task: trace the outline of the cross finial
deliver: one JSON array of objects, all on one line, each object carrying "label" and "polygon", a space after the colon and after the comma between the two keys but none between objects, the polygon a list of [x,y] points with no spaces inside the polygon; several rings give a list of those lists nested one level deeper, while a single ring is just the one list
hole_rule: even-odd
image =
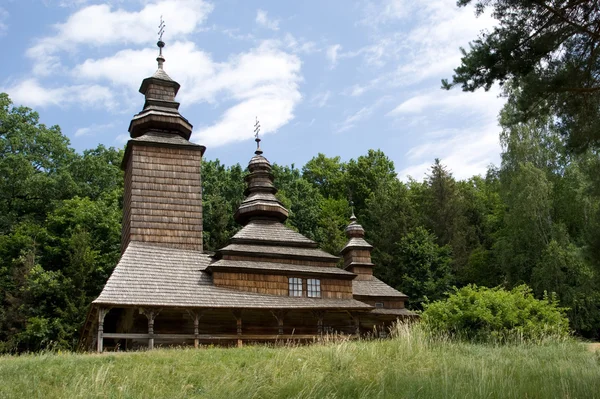
[{"label": "cross finial", "polygon": [[165,45],[165,44],[162,39],[163,35],[164,34],[166,25],[165,24],[162,16],[161,14],[158,34],[158,40],[157,45],[159,48],[159,55],[157,58],[159,70],[163,68],[163,64],[165,60],[162,53],[162,50]]},{"label": "cross finial", "polygon": [[351,222],[355,222],[357,219],[354,213],[354,203],[351,199],[350,202],[352,213],[350,218]]},{"label": "cross finial", "polygon": [[257,144],[257,149],[254,153],[258,155],[262,154],[262,150],[260,148],[260,143],[261,139],[259,137],[260,127],[261,129],[260,123],[258,120],[257,116],[256,119],[256,121],[254,126],[254,130],[255,140]]},{"label": "cross finial", "polygon": [[163,17],[161,14],[160,21],[158,28],[159,28],[158,35],[158,40],[161,41],[162,41],[162,39],[165,29],[166,26],[163,19]]}]

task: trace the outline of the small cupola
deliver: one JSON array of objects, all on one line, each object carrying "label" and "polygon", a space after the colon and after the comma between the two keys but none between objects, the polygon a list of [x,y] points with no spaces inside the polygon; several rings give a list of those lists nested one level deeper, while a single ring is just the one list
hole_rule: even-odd
[{"label": "small cupola", "polygon": [[179,83],[170,78],[168,74],[164,71],[163,66],[165,59],[162,53],[165,44],[161,39],[156,43],[159,48],[159,56],[157,57],[158,67],[157,71],[150,77],[144,79],[140,87],[139,92],[145,96],[145,101],[143,110],[134,116],[129,127],[130,136],[133,138],[139,137],[151,131],[179,135],[188,141],[192,132],[192,126],[187,119],[182,116],[178,110],[180,104],[174,100],[180,87]]},{"label": "small cupola", "polygon": [[373,270],[372,269],[374,265],[371,261],[371,251],[373,247],[366,241],[364,239],[365,232],[363,227],[357,223],[357,219],[353,211],[350,220],[350,224],[346,227],[345,232],[349,240],[340,253],[343,257],[344,261],[344,268],[349,271],[356,274],[364,274],[373,275]]},{"label": "small cupola", "polygon": [[257,148],[254,155],[248,165],[249,174],[245,178],[247,187],[244,193],[245,197],[234,215],[235,221],[245,226],[251,220],[259,219],[283,222],[287,219],[289,212],[284,206],[276,197],[277,190],[273,184],[274,178],[272,171],[270,162],[263,156],[263,152],[260,147],[260,138],[257,136],[255,140],[257,144]]}]

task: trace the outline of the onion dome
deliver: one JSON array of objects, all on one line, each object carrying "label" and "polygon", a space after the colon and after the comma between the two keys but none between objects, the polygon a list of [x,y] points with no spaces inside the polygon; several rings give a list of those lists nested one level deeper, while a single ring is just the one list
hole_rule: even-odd
[{"label": "onion dome", "polygon": [[275,196],[277,190],[273,184],[274,176],[273,176],[270,162],[263,155],[259,145],[260,139],[256,137],[257,147],[255,154],[250,161],[248,165],[249,174],[245,178],[247,187],[244,193],[245,197],[234,216],[235,221],[245,226],[250,220],[259,219],[273,220],[283,222],[287,219],[289,212]]},{"label": "onion dome", "polygon": [[170,78],[163,68],[165,59],[161,51],[166,44],[160,39],[157,44],[159,48],[159,56],[157,57],[158,67],[157,71],[150,77],[143,80],[139,90],[146,98],[143,110],[134,116],[129,127],[130,136],[134,138],[142,136],[150,131],[175,134],[189,140],[192,130],[192,126],[187,119],[182,116],[178,110],[180,104],[174,100],[180,87],[179,83]]},{"label": "onion dome", "polygon": [[353,212],[350,220],[350,224],[346,227],[345,231],[346,235],[349,239],[348,243],[345,246],[341,251],[342,255],[352,249],[367,249],[369,250],[373,248],[368,242],[364,240],[365,233],[364,229],[361,225],[357,223],[357,219]]},{"label": "onion dome", "polygon": [[357,219],[353,212],[352,215],[350,219],[351,223],[346,227],[345,232],[348,238],[356,237],[363,238],[365,234],[364,228],[359,224],[357,223]]}]

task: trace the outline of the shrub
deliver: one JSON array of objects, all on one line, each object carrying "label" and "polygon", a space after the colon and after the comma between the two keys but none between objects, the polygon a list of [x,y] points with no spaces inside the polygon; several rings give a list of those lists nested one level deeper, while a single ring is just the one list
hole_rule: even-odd
[{"label": "shrub", "polygon": [[513,340],[538,341],[557,338],[566,338],[569,334],[568,320],[565,314],[566,309],[559,306],[555,295],[545,295],[542,300],[536,299],[527,285],[521,285],[509,291],[500,287],[492,288],[469,285],[459,289],[455,288],[447,299],[425,304],[425,309],[422,315],[422,321],[427,329],[435,334],[448,334],[453,337],[475,341],[483,341],[504,342]]}]

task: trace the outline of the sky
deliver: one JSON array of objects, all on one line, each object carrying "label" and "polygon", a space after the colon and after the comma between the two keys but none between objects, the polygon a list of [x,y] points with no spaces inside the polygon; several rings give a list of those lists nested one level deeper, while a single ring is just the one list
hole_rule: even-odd
[{"label": "sky", "polygon": [[0,39],[4,59],[0,64],[0,92],[7,92],[15,104],[34,108],[45,125],[59,125],[77,152],[103,145],[123,148],[129,137],[127,130],[132,116],[142,109],[144,98],[138,91],[142,80],[157,70],[157,32],[161,15],[165,22],[165,71],[182,86],[176,99],[181,103],[180,112],[195,126],[190,140],[207,146],[205,157],[229,165],[248,162],[255,148],[253,128],[257,116],[261,125],[262,150],[270,162],[301,167],[318,153],[339,157],[344,161],[366,154],[369,149],[381,149],[394,163],[399,178],[422,180],[437,157],[461,180],[485,172],[489,164],[499,164],[499,130],[496,116],[504,103],[496,87],[488,92],[463,93],[459,87],[449,91],[441,90],[441,79],[450,77],[460,62],[461,50],[483,30],[493,28],[494,20],[488,15],[475,16],[473,7],[457,8],[455,0],[391,0],[369,1],[339,0],[304,1],[192,0],[0,0]]}]

